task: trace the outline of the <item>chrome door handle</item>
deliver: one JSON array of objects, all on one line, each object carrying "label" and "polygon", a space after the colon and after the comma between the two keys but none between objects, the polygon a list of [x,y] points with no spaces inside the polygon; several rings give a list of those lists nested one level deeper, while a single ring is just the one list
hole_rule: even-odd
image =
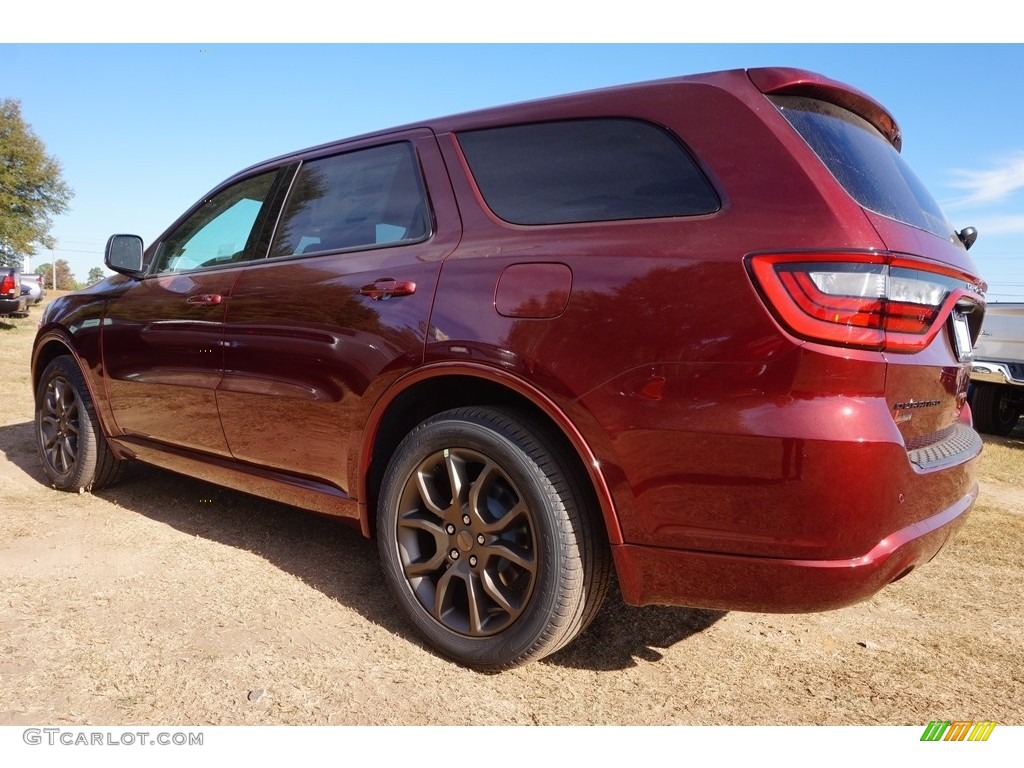
[{"label": "chrome door handle", "polygon": [[416,283],[412,281],[398,281],[389,278],[387,279],[380,279],[371,284],[365,285],[359,290],[361,294],[369,297],[374,300],[385,300],[394,296],[405,296],[413,294],[416,289]]},{"label": "chrome door handle", "polygon": [[220,294],[200,294],[189,297],[186,302],[193,305],[217,305],[221,303],[223,298]]}]

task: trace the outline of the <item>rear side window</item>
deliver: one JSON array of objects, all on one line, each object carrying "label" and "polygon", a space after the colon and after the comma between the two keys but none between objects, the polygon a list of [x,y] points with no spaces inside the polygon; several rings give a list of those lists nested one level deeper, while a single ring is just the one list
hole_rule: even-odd
[{"label": "rear side window", "polygon": [[877,213],[943,237],[951,236],[953,230],[936,202],[897,150],[869,123],[853,113],[835,105],[806,97],[777,96],[771,98],[783,115],[800,134],[845,189],[861,206]]},{"label": "rear side window", "polygon": [[671,134],[659,127],[641,120],[616,118],[561,121],[462,132],[457,137],[485,202],[497,216],[510,223],[532,225],[698,215],[714,212],[721,206],[718,196],[689,154]]},{"label": "rear side window", "polygon": [[271,250],[272,257],[360,248],[379,247],[424,240],[430,233],[425,193],[412,146],[404,142],[360,150],[307,162],[302,165],[295,179],[282,215]]}]

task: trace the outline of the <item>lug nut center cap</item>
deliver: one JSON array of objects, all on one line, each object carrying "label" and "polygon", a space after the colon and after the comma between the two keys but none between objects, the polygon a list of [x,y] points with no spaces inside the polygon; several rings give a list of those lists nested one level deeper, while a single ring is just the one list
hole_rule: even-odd
[{"label": "lug nut center cap", "polygon": [[459,549],[464,552],[468,552],[472,549],[474,540],[470,531],[466,530],[461,530],[456,539]]}]

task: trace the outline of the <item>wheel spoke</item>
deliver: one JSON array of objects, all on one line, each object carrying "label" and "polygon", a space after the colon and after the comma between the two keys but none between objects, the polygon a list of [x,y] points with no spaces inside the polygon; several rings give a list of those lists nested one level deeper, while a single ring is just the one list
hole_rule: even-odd
[{"label": "wheel spoke", "polygon": [[428,559],[415,560],[404,563],[403,567],[407,578],[413,579],[432,575],[443,567],[446,557],[446,553],[443,549],[437,551],[433,556]]},{"label": "wheel spoke", "polygon": [[500,517],[488,523],[484,523],[481,527],[482,532],[493,535],[497,535],[521,528],[529,528],[529,509],[525,503],[519,501]]},{"label": "wheel spoke", "polygon": [[490,487],[491,479],[498,470],[497,466],[492,461],[487,461],[483,468],[474,480],[468,496],[468,511],[478,524],[486,526],[492,517],[488,505],[487,491]]},{"label": "wheel spoke", "polygon": [[509,562],[516,565],[534,575],[536,567],[533,556],[528,552],[504,543],[496,542],[484,548],[485,554],[492,558],[498,558]]},{"label": "wheel spoke", "polygon": [[466,463],[462,457],[455,451],[447,450],[445,453],[445,462],[451,487],[453,505],[459,505],[465,498],[465,494],[468,484],[468,479],[466,471]]},{"label": "wheel spoke", "polygon": [[481,636],[484,632],[483,622],[486,616],[486,605],[481,606],[487,599],[480,588],[477,579],[473,573],[468,573],[463,580],[467,590],[469,621],[469,633],[474,636]]},{"label": "wheel spoke", "polygon": [[432,536],[441,548],[446,540],[446,535],[444,529],[439,523],[421,516],[417,512],[405,514],[400,520],[399,527],[405,529],[419,530],[427,533]]},{"label": "wheel spoke", "polygon": [[67,382],[61,379],[55,382],[56,406],[62,414],[67,411],[74,399],[74,394],[72,389]]},{"label": "wheel spoke", "polygon": [[513,605],[512,599],[495,579],[491,571],[484,571],[481,576],[481,583],[485,591],[496,604],[502,610],[511,617],[517,615],[519,611],[518,605]]},{"label": "wheel spoke", "polygon": [[452,592],[453,588],[453,582],[462,580],[457,578],[455,569],[450,569],[441,576],[437,583],[435,591],[435,599],[432,614],[436,620],[448,625],[449,623],[445,618],[446,613],[451,610],[451,606],[454,601]]},{"label": "wheel spoke", "polygon": [[42,415],[40,422],[40,430],[48,447],[52,444],[58,431],[58,419],[48,415]]},{"label": "wheel spoke", "polygon": [[[430,575],[443,567],[446,556],[447,535],[439,523],[421,516],[414,512],[403,516],[399,522],[399,541],[404,544],[403,568],[407,577],[411,579]],[[433,539],[434,547],[433,555],[422,555],[415,532],[424,532]]]},{"label": "wheel spoke", "polygon": [[439,518],[443,518],[449,505],[439,498],[438,491],[432,473],[422,468],[415,473],[416,480],[416,484],[419,496],[427,510],[428,510]]},{"label": "wheel spoke", "polygon": [[50,418],[54,419],[59,418],[59,409],[58,398],[55,385],[51,383],[46,392],[43,405],[45,414]]},{"label": "wheel spoke", "polygon": [[68,471],[74,465],[74,455],[69,442],[65,437],[58,441],[59,458],[62,472]]}]

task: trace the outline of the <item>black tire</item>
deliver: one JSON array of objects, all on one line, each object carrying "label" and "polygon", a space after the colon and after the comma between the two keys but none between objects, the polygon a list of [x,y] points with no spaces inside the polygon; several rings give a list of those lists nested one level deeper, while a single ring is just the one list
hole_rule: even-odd
[{"label": "black tire", "polygon": [[592,494],[544,430],[525,413],[497,408],[469,407],[444,412],[422,423],[404,439],[388,464],[380,496],[377,536],[385,577],[403,613],[434,648],[464,665],[486,670],[503,670],[549,655],[573,640],[593,620],[608,588],[611,573],[609,547]]},{"label": "black tire", "polygon": [[975,428],[981,432],[1002,436],[1008,435],[1015,427],[1021,414],[1019,406],[1013,402],[1009,388],[997,384],[975,384],[971,405]]},{"label": "black tire", "polygon": [[35,420],[37,444],[44,472],[53,487],[61,490],[78,492],[97,489],[113,484],[120,478],[127,463],[114,457],[100,429],[93,404],[81,372],[73,357],[65,355],[53,359],[44,371],[36,391],[36,413]]}]

